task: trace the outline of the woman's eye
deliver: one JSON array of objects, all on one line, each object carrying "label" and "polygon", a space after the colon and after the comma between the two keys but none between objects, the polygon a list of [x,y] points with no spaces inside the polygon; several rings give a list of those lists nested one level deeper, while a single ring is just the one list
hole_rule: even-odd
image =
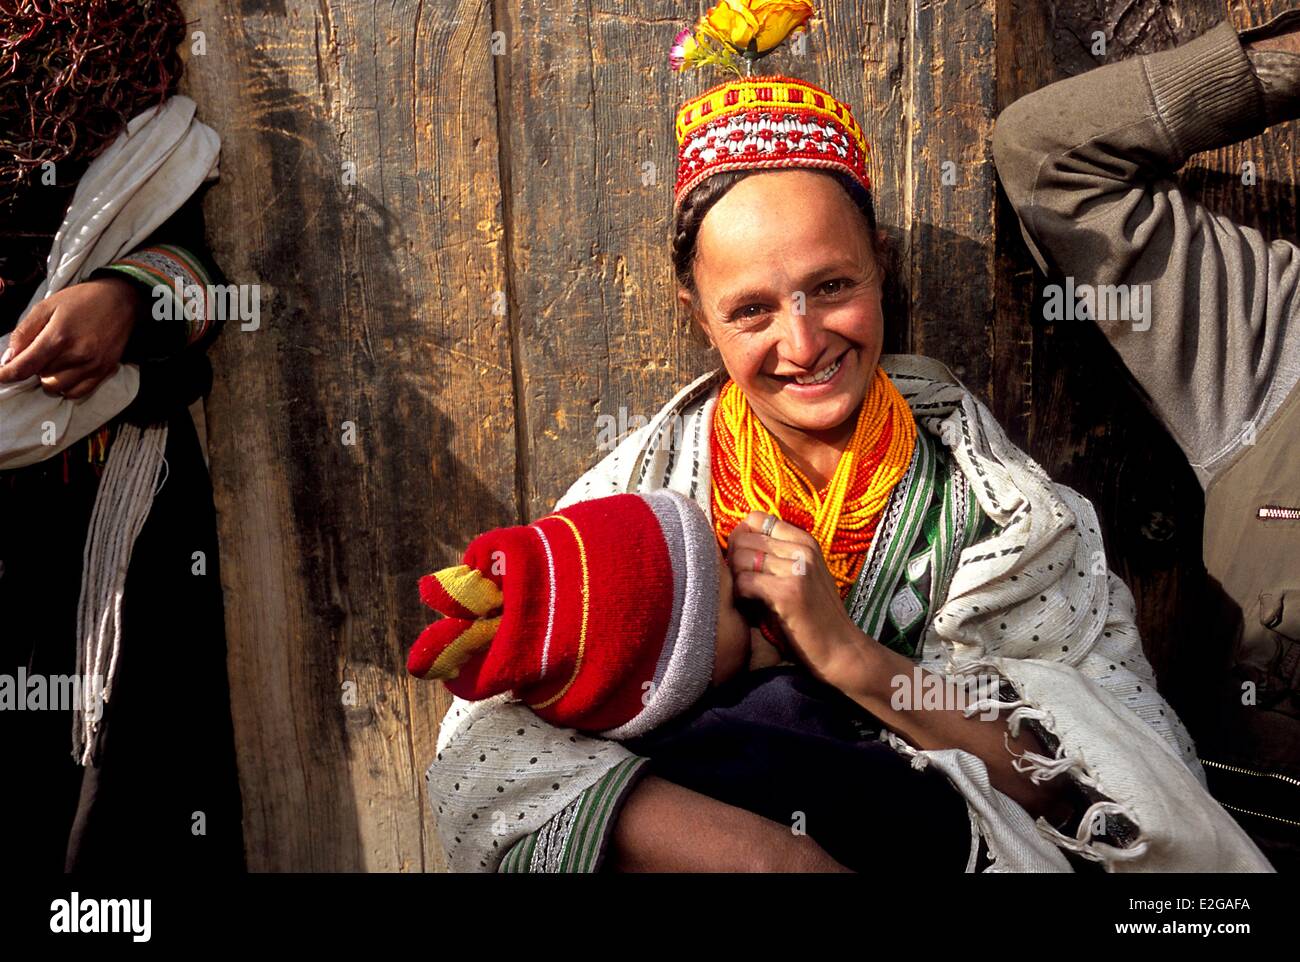
[{"label": "woman's eye", "polygon": [[[833,296],[843,293],[855,283],[853,279],[845,277],[831,280],[823,283],[817,290],[821,293],[829,296]],[[760,303],[746,305],[738,309],[729,316],[730,321],[751,320],[757,318],[766,312],[766,306]]]}]

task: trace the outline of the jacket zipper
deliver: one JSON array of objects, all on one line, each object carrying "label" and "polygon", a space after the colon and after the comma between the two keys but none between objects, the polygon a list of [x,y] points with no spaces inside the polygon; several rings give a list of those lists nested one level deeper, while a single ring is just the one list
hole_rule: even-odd
[{"label": "jacket zipper", "polygon": [[1265,505],[1258,508],[1257,517],[1261,519],[1272,520],[1300,520],[1300,508],[1274,505]]},{"label": "jacket zipper", "polygon": [[1266,773],[1207,759],[1200,758],[1201,764],[1241,774],[1247,774],[1259,777],[1274,778],[1300,788],[1300,780],[1280,773]]},{"label": "jacket zipper", "polygon": [[1224,802],[1218,802],[1225,809],[1226,809],[1257,817],[1264,818],[1273,821],[1294,826],[1300,827],[1300,821],[1288,819],[1282,817],[1254,811],[1246,809]]},{"label": "jacket zipper", "polygon": [[[1227,771],[1259,777],[1276,779],[1296,787],[1300,787],[1300,780],[1278,773],[1264,773],[1241,767],[1202,758],[1200,760],[1202,765]],[[1260,812],[1254,811],[1220,801],[1219,803],[1226,809],[1295,826],[1300,826],[1300,821]]]}]

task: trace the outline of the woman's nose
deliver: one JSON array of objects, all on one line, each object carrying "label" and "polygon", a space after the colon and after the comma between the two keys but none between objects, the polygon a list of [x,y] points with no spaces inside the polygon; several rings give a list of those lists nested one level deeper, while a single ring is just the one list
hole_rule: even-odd
[{"label": "woman's nose", "polygon": [[826,342],[825,330],[817,318],[806,310],[800,310],[799,302],[793,299],[784,312],[781,353],[788,363],[811,370],[824,353]]}]

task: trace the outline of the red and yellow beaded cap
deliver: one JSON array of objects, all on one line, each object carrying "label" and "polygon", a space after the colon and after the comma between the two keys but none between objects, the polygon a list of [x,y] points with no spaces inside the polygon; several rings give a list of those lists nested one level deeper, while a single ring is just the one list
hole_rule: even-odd
[{"label": "red and yellow beaded cap", "polygon": [[817,15],[809,0],[720,0],[693,24],[677,34],[668,60],[674,72],[714,65],[735,73],[737,77],[683,103],[677,112],[675,128],[678,153],[674,211],[694,187],[711,175],[729,170],[807,167],[839,171],[854,179],[870,194],[869,146],[849,106],[813,83],[777,74],[752,76],[752,65],[790,40],[801,57],[805,50],[809,27]]},{"label": "red and yellow beaded cap", "polygon": [[674,203],[675,209],[696,185],[711,175],[727,170],[807,167],[835,170],[848,174],[869,191],[871,186],[868,168],[870,153],[868,144],[848,105],[810,82],[774,75],[748,77],[723,83],[682,104],[675,119],[678,161]]}]

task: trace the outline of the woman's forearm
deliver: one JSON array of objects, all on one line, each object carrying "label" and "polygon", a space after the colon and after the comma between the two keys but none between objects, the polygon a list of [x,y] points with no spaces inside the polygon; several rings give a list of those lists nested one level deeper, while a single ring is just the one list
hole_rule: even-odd
[{"label": "woman's forearm", "polygon": [[847,868],[830,858],[811,837],[795,835],[789,827],[649,774],[629,793],[613,829],[607,863],[612,871],[643,872],[740,872],[773,871],[848,872]]},{"label": "woman's forearm", "polygon": [[[1046,750],[1031,732],[1022,727],[1018,736],[1011,739],[1003,711],[996,718],[982,711],[967,718],[959,704],[927,708],[921,706],[932,702],[923,691],[913,691],[918,665],[911,659],[872,640],[855,627],[856,637],[850,638],[845,650],[853,654],[840,662],[832,678],[827,679],[890,729],[921,750],[958,748],[980,757],[985,763],[993,786],[1020,804],[1033,816],[1042,815],[1055,822],[1068,815],[1070,807],[1065,797],[1065,779],[1057,779],[1037,784],[1015,769],[1012,751],[1042,753]],[[911,695],[903,700],[894,697],[903,685]],[[942,685],[944,676],[935,674],[935,681]],[[950,685],[939,689],[946,692],[953,690]],[[905,707],[895,708],[896,701]]]}]

